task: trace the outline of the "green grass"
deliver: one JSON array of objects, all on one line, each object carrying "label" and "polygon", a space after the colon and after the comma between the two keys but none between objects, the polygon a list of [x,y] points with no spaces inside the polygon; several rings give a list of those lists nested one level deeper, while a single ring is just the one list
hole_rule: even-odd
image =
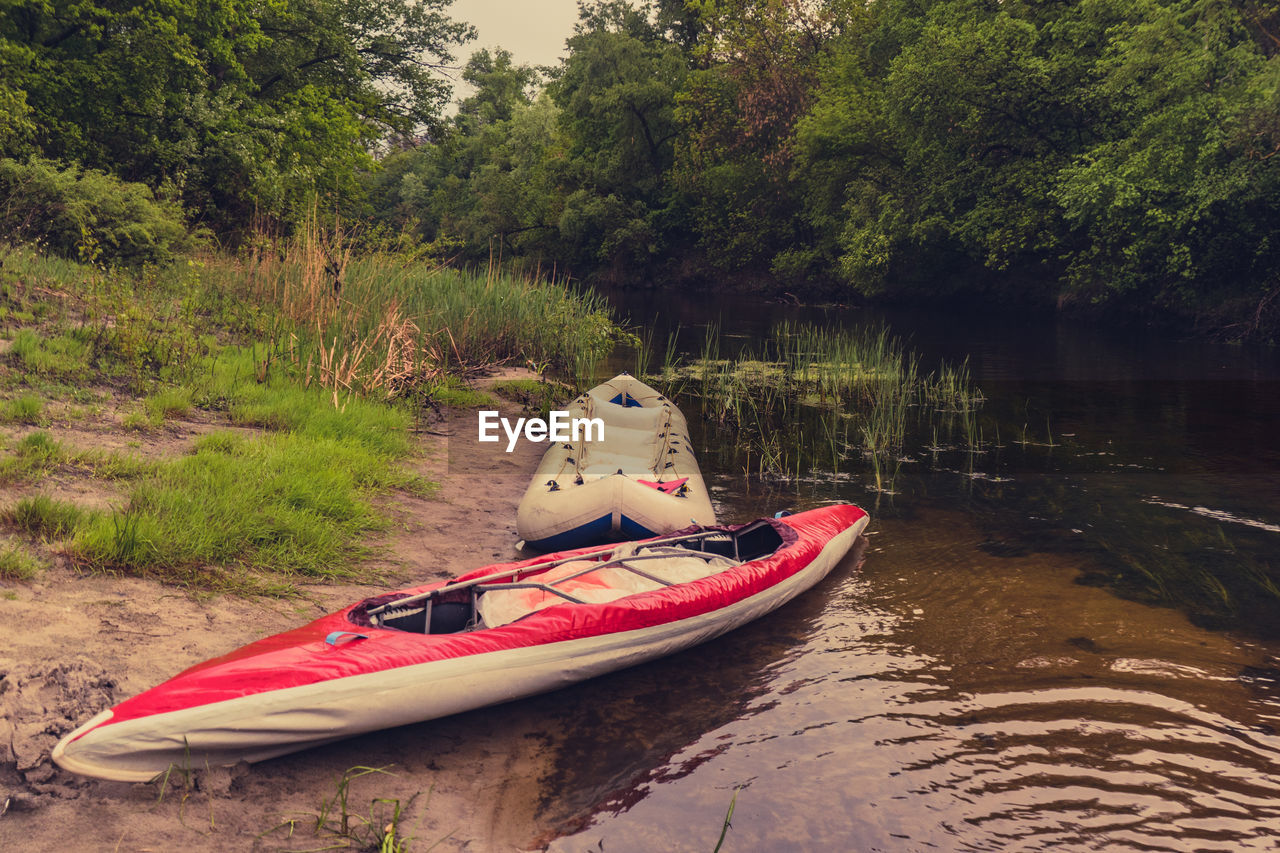
[{"label": "green grass", "polygon": [[515,275],[499,269],[467,271],[410,263],[392,256],[352,257],[339,236],[306,229],[291,243],[237,264],[210,265],[208,273],[215,290],[247,294],[257,304],[270,306],[291,323],[272,335],[277,355],[296,368],[306,383],[315,383],[340,395],[348,391],[387,397],[423,397],[444,374],[464,375],[498,361],[514,361],[574,374],[592,371],[627,334],[614,324],[607,302],[596,294],[533,275]]},{"label": "green grass", "polygon": [[71,550],[80,561],[95,568],[124,570],[149,575],[200,565],[233,565],[276,574],[331,578],[359,576],[357,561],[368,553],[362,535],[381,526],[367,499],[370,490],[401,482],[388,458],[366,448],[332,439],[288,433],[247,440],[218,434],[202,439],[192,455],[161,464],[134,486],[125,509],[92,515],[78,528]]},{"label": "green grass", "polygon": [[41,399],[28,393],[4,402],[0,409],[0,420],[11,423],[19,423],[33,425],[40,425],[45,422],[44,413],[44,405]]},{"label": "green grass", "polygon": [[433,387],[429,386],[424,389],[424,398],[434,404],[448,408],[465,409],[492,408],[498,402],[487,392],[473,388],[460,378],[446,375]]},{"label": "green grass", "polygon": [[150,473],[156,464],[138,455],[130,453],[121,453],[90,448],[65,450],[63,460],[66,465],[83,472],[96,479],[111,481],[136,479]]},{"label": "green grass", "polygon": [[224,566],[287,577],[348,578],[360,576],[359,561],[369,553],[364,539],[384,523],[369,502],[374,493],[394,488],[427,495],[434,485],[403,470],[397,461],[412,451],[407,432],[413,417],[408,411],[352,395],[335,402],[325,389],[301,387],[286,365],[269,366],[264,378],[254,350],[229,349],[205,365],[189,390],[192,403],[227,414],[233,423],[266,429],[267,435],[252,437],[220,431],[197,439],[193,454],[142,468],[123,509],[89,516],[78,528],[71,549],[78,562],[90,567],[152,575],[187,577],[201,566]]},{"label": "green grass", "polygon": [[71,332],[45,337],[30,329],[20,329],[14,337],[10,352],[12,357],[23,371],[37,376],[65,380],[77,380],[87,376],[90,368],[91,347],[82,335]]},{"label": "green grass", "polygon": [[234,424],[281,432],[297,433],[310,438],[330,438],[357,445],[387,456],[403,456],[411,449],[407,430],[413,419],[408,410],[358,396],[352,393],[338,395],[323,388],[303,386],[290,366],[279,362],[270,363],[264,372],[259,367],[261,352],[251,349],[228,347],[217,357],[206,361],[189,386],[193,405],[216,412],[225,412]]},{"label": "green grass", "polygon": [[566,403],[575,396],[574,390],[569,386],[559,382],[530,379],[516,379],[498,382],[491,385],[491,390],[499,396],[520,403],[529,413],[536,413],[545,418],[551,410]]},{"label": "green grass", "polygon": [[191,410],[191,390],[184,388],[176,387],[162,389],[144,399],[144,406],[153,425],[157,425],[168,419],[185,417]]},{"label": "green grass", "polygon": [[0,579],[25,581],[33,579],[39,574],[43,567],[40,561],[20,545],[10,542],[0,542]]},{"label": "green grass", "polygon": [[0,457],[0,483],[35,480],[66,458],[66,449],[45,431],[36,431],[25,436],[17,443],[13,454]]},{"label": "green grass", "polygon": [[54,499],[44,495],[20,499],[15,506],[6,513],[5,520],[23,530],[48,539],[61,539],[71,534],[81,522],[85,514],[82,509],[71,503]]},{"label": "green grass", "polygon": [[373,500],[388,489],[429,496],[436,485],[405,471],[400,462],[415,451],[410,430],[425,408],[493,406],[495,398],[471,388],[468,379],[496,360],[570,372],[595,366],[622,336],[602,299],[560,283],[493,270],[476,273],[405,264],[386,258],[346,259],[338,283],[325,277],[314,233],[255,258],[220,255],[132,273],[48,258],[25,246],[11,250],[0,273],[8,325],[21,324],[0,364],[0,382],[12,391],[0,419],[37,425],[47,416],[41,398],[121,406],[124,429],[145,431],[194,412],[266,434],[215,433],[197,441],[193,452],[177,459],[148,460],[136,455],[62,447],[46,433],[34,433],[0,451],[0,482],[34,481],[49,471],[116,482],[123,491],[118,510],[86,510],[44,498],[27,499],[8,523],[60,542],[77,565],[94,570],[130,572],[203,589],[288,594],[299,579],[360,577],[370,534],[386,525]]}]

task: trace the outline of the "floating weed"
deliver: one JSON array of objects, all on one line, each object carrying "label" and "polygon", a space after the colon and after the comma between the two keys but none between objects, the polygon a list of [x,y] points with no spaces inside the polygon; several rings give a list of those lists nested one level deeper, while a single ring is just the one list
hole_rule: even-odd
[{"label": "floating weed", "polygon": [[849,444],[849,431],[859,436],[875,491],[892,493],[902,463],[908,433],[921,421],[933,430],[932,453],[944,452],[935,416],[961,418],[968,451],[981,452],[984,438],[975,411],[985,402],[981,392],[972,387],[967,363],[955,368],[944,365],[926,376],[921,374],[918,359],[884,328],[856,330],[829,329],[803,324],[780,323],[758,348],[728,353],[715,324],[707,327],[698,357],[686,364],[676,360],[671,337],[660,377],[673,391],[693,399],[704,420],[734,434],[730,440],[745,458],[744,470],[753,476],[798,480],[812,477],[807,471],[838,478]]},{"label": "floating weed", "polygon": [[1020,438],[1013,441],[1013,443],[1023,446],[1038,446],[1050,448],[1061,446],[1053,440],[1053,437],[1049,420],[1046,416],[1046,426],[1045,433],[1047,438],[1043,441],[1038,441],[1032,440],[1031,435],[1028,430],[1028,424],[1024,422],[1023,426],[1020,431]]}]

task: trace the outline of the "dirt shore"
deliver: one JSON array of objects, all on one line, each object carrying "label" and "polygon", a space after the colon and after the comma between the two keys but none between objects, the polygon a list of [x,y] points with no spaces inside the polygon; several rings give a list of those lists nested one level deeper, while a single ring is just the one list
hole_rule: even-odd
[{"label": "dirt shore", "polygon": [[[540,786],[549,773],[546,736],[535,706],[505,706],[358,738],[255,765],[170,778],[167,784],[125,784],[79,778],[50,764],[49,751],[58,738],[105,707],[133,695],[198,662],[338,608],[371,592],[444,576],[516,556],[515,508],[543,448],[523,442],[510,454],[474,442],[474,412],[431,429],[440,434],[472,424],[469,435],[420,434],[420,456],[408,464],[441,486],[434,499],[398,496],[387,502],[394,526],[380,543],[383,555],[377,565],[390,579],[380,586],[318,585],[305,588],[305,600],[280,601],[199,595],[144,579],[79,574],[64,563],[47,570],[34,583],[0,583],[0,850],[206,851],[328,849],[339,840],[315,829],[324,802],[335,796],[342,773],[357,767],[386,768],[352,781],[347,802],[353,828],[369,818],[379,799],[379,823],[398,800],[403,834],[416,839],[409,849],[492,851],[525,849],[545,832],[536,814]],[[167,424],[162,439],[173,453],[210,426],[195,421]],[[111,503],[112,494],[73,494],[83,483],[41,482],[40,491],[86,502]],[[4,503],[17,499],[20,490],[9,490]]]}]

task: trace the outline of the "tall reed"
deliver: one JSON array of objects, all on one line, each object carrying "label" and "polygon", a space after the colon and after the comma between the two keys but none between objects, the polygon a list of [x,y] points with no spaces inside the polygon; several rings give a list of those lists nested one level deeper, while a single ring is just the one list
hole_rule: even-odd
[{"label": "tall reed", "polygon": [[438,382],[446,372],[465,374],[491,364],[512,361],[587,376],[610,352],[621,334],[603,297],[531,274],[515,274],[493,266],[475,273],[421,262],[406,263],[392,255],[355,256],[340,225],[324,230],[312,224],[284,244],[266,244],[210,273],[223,278],[226,287],[247,287],[249,297],[276,308],[289,322],[275,330],[273,356],[293,364],[307,384],[315,381],[338,397],[352,393],[403,396]]},{"label": "tall reed", "polygon": [[[669,387],[678,383],[686,395],[693,398],[704,419],[726,432],[745,457],[744,469],[753,476],[792,479],[838,475],[843,461],[855,450],[867,460],[874,490],[891,493],[901,467],[908,428],[926,412],[968,412],[967,427],[974,429],[973,410],[982,404],[982,393],[971,386],[967,364],[955,369],[945,366],[922,377],[918,358],[884,327],[850,330],[782,322],[758,345],[727,354],[717,326],[707,328],[698,357],[682,365],[674,356],[674,344],[669,339],[661,375]],[[850,432],[859,438],[859,448],[851,445]]]}]

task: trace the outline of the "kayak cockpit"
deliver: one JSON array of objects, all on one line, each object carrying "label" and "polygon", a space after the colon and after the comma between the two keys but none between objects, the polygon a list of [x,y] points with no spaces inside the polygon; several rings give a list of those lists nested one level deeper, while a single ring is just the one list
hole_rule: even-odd
[{"label": "kayak cockpit", "polygon": [[788,543],[787,527],[764,520],[737,528],[711,528],[643,542],[632,542],[591,553],[514,568],[450,584],[425,593],[367,600],[351,612],[349,618],[358,625],[425,634],[449,634],[499,627],[556,604],[597,604],[700,579],[770,555]]}]

